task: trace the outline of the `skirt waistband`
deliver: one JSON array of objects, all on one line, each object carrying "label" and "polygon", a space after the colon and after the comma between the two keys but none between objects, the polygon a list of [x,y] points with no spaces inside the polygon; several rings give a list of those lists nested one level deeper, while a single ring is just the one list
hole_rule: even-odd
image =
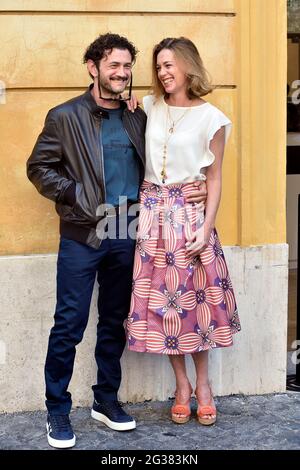
[{"label": "skirt waistband", "polygon": [[194,182],[173,184],[161,186],[151,182],[144,180],[141,186],[141,190],[145,195],[148,194],[154,195],[157,197],[169,198],[176,197],[174,198],[187,197],[198,189],[194,186]]}]

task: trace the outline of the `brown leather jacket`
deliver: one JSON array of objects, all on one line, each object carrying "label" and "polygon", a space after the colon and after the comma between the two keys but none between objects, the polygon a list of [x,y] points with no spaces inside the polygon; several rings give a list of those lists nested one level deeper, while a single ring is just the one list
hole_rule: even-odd
[{"label": "brown leather jacket", "polygon": [[[105,110],[97,105],[90,92],[92,84],[85,93],[53,108],[48,112],[43,130],[39,136],[30,157],[27,162],[27,173],[28,177],[42,195],[56,202],[56,210],[61,219],[60,230],[61,234],[90,245],[96,248],[100,246],[101,242],[96,235],[95,228],[101,217],[96,215],[97,207],[106,200],[104,172],[103,149],[101,143],[101,123],[105,115]],[[140,180],[143,181],[145,160],[145,136],[146,116],[143,110],[138,107],[134,113],[128,111],[126,104],[122,103],[124,128],[136,150],[140,160]]]}]

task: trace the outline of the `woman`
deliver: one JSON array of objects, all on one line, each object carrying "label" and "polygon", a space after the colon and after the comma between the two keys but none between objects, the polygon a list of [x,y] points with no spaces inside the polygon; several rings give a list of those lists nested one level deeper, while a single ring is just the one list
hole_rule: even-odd
[{"label": "woman", "polygon": [[[190,403],[192,388],[185,368],[185,354],[191,354],[196,368],[196,386],[195,393],[198,403],[197,414],[200,424],[209,425],[216,421],[216,410],[208,378],[208,350],[232,345],[232,334],[240,330],[235,299],[224,256],[215,227],[215,221],[221,194],[221,171],[224,148],[231,129],[231,121],[218,109],[201,98],[213,90],[197,49],[190,40],[181,37],[165,39],[155,46],[153,53],[153,95],[144,97],[144,108],[147,115],[146,144],[146,167],[145,180],[141,189],[140,217],[134,271],[132,301],[127,325],[130,351],[168,354],[176,380],[175,403],[171,411],[172,420],[177,423],[186,423],[191,416]],[[206,180],[208,194],[204,213],[202,205],[194,206],[185,201],[197,179]]]}]

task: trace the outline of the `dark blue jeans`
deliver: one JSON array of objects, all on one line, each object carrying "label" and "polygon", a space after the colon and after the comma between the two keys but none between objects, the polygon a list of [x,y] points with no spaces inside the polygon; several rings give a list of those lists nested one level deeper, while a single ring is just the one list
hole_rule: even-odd
[{"label": "dark blue jeans", "polygon": [[120,361],[126,342],[126,338],[123,323],[129,312],[131,292],[135,241],[129,238],[125,239],[105,239],[98,250],[70,239],[61,238],[57,266],[57,302],[54,320],[54,325],[51,330],[45,367],[46,393],[46,406],[51,414],[66,414],[70,412],[72,402],[68,386],[72,376],[76,350],[75,346],[81,342],[88,320],[91,299],[96,275],[99,286],[99,294],[98,301],[99,321],[97,327],[97,341],[95,351],[95,356],[98,368],[97,377],[97,384],[92,387],[96,401],[117,399],[117,394],[121,380],[121,370]]}]

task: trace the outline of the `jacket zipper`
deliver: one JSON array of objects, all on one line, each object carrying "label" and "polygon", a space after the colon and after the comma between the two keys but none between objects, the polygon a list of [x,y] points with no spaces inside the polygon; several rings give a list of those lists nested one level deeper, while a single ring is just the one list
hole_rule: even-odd
[{"label": "jacket zipper", "polygon": [[99,123],[99,130],[98,143],[100,151],[100,155],[102,167],[102,180],[100,180],[100,188],[102,185],[103,192],[102,190],[104,197],[104,201],[100,201],[103,203],[106,203],[106,191],[105,180],[104,161],[103,155],[102,136],[102,131],[101,120]]},{"label": "jacket zipper", "polygon": [[123,119],[122,117],[123,127],[128,138],[134,147],[139,157],[142,162],[143,165],[143,162],[139,152],[136,145],[135,145],[133,141],[129,135],[128,131],[127,131],[125,123]]},{"label": "jacket zipper", "polygon": [[134,147],[136,150],[136,148],[131,138],[130,137],[128,132],[125,126],[126,125],[123,126],[126,134],[128,138]]},{"label": "jacket zipper", "polygon": [[[130,137],[125,125],[125,123],[122,118],[123,126],[123,127],[128,138],[134,147],[140,160],[141,165],[144,166],[144,163],[136,146],[133,141]],[[139,170],[140,175],[139,176],[139,185],[141,186],[143,179],[141,176],[141,172]]]}]

